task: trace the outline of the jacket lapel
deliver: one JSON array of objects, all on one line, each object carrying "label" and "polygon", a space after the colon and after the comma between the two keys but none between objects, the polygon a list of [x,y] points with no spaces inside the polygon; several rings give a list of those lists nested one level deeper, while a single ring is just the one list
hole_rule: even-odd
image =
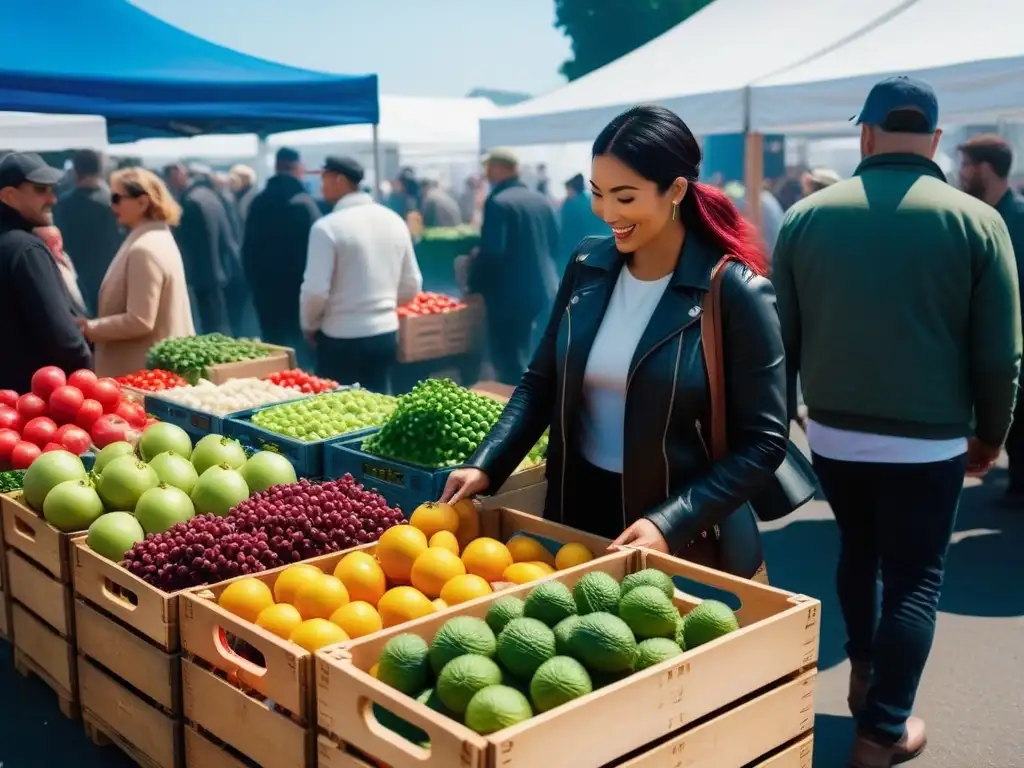
[{"label": "jacket lapel", "polygon": [[647,356],[690,325],[698,321],[702,313],[701,302],[710,285],[710,273],[721,257],[714,248],[692,232],[688,234],[672,278],[662,296],[635,350],[630,367],[630,379]]}]

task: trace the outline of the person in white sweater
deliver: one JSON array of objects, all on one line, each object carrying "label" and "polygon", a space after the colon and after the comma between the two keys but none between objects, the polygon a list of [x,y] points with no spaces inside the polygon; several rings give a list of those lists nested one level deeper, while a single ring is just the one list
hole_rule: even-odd
[{"label": "person in white sweater", "polygon": [[411,301],[422,288],[422,280],[409,230],[402,218],[358,189],[365,171],[351,158],[328,157],[322,169],[322,195],[334,211],[316,222],[310,232],[307,262],[300,294],[300,318],[303,332],[316,351],[317,373],[347,385],[358,383],[370,390],[385,393],[390,392],[390,373],[397,360],[398,305]]}]

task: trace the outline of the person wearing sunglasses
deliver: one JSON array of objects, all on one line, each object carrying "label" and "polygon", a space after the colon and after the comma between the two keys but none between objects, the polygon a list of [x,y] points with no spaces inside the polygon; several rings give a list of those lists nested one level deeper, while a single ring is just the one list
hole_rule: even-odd
[{"label": "person wearing sunglasses", "polygon": [[146,353],[153,344],[170,337],[190,336],[195,334],[181,253],[170,231],[180,220],[181,208],[159,177],[144,168],[124,168],[111,176],[111,205],[120,225],[130,232],[111,263],[100,287],[97,319],[79,321],[84,334],[95,344],[96,371],[99,376],[119,376],[145,367]]}]

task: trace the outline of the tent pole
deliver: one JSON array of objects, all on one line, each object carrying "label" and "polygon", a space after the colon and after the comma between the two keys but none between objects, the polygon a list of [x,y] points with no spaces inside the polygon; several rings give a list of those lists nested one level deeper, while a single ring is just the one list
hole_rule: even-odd
[{"label": "tent pole", "polygon": [[763,134],[751,131],[751,113],[752,91],[751,86],[746,86],[744,94],[744,185],[748,219],[755,229],[760,230],[761,220],[761,191],[764,179],[764,149]]},{"label": "tent pole", "polygon": [[379,147],[379,123],[374,123],[372,127],[373,160],[374,172],[374,186],[378,202],[383,202],[381,170],[381,163]]}]

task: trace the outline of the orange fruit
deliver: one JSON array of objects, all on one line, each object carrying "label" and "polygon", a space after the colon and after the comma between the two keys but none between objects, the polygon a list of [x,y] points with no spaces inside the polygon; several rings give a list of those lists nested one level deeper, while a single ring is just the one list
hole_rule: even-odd
[{"label": "orange fruit", "polygon": [[576,542],[571,542],[561,547],[555,557],[555,565],[556,569],[561,570],[576,566],[594,559],[593,553],[584,545]]},{"label": "orange fruit", "polygon": [[459,524],[456,533],[460,549],[464,549],[469,543],[480,535],[481,526],[479,513],[472,499],[463,499],[452,506],[459,517]]},{"label": "orange fruit", "polygon": [[394,584],[409,584],[412,566],[415,559],[427,549],[428,545],[427,537],[420,529],[408,524],[402,524],[391,527],[383,533],[377,543],[375,554],[386,576]]},{"label": "orange fruit", "polygon": [[364,551],[357,551],[345,555],[335,567],[333,575],[344,584],[352,601],[362,601],[375,606],[387,588],[385,574],[377,560],[370,554]]},{"label": "orange fruit", "polygon": [[540,561],[529,561],[529,564],[534,565],[542,569],[548,575],[555,573],[555,568],[550,564],[546,562]]},{"label": "orange fruit", "polygon": [[377,607],[385,628],[394,626],[434,612],[436,608],[424,594],[413,587],[405,586],[398,586],[387,591],[381,599]]},{"label": "orange fruit", "polygon": [[294,603],[295,596],[300,588],[324,575],[323,571],[313,565],[300,563],[288,566],[277,577],[273,586],[274,600],[279,603]]},{"label": "orange fruit", "polygon": [[445,610],[449,607],[447,603],[440,598],[438,598],[431,601],[437,611]]},{"label": "orange fruit", "polygon": [[554,555],[539,541],[531,536],[523,534],[517,534],[509,539],[506,545],[515,563],[537,561],[547,563],[552,566],[554,565]]},{"label": "orange fruit", "polygon": [[458,556],[446,549],[438,547],[429,547],[414,562],[411,572],[411,582],[413,586],[431,599],[438,598],[444,585],[452,578],[466,573],[465,566]]},{"label": "orange fruit", "polygon": [[289,638],[290,641],[298,645],[311,653],[325,646],[346,641],[350,639],[340,627],[322,618],[313,618],[304,621],[294,629]]},{"label": "orange fruit", "polygon": [[535,564],[524,562],[519,562],[510,566],[503,572],[502,581],[511,582],[514,584],[523,584],[544,578],[548,573],[541,567]]},{"label": "orange fruit", "polygon": [[460,521],[459,515],[451,505],[441,502],[425,502],[415,509],[409,519],[409,524],[423,532],[428,539],[439,531],[447,531],[454,534],[458,529]]},{"label": "orange fruit", "polygon": [[354,601],[340,607],[330,616],[330,621],[336,624],[344,630],[349,637],[353,639],[379,631],[383,628],[382,620],[373,605],[364,601]]},{"label": "orange fruit", "polygon": [[253,577],[246,577],[230,583],[221,594],[218,599],[218,605],[222,608],[248,622],[255,622],[262,611],[275,603],[270,588],[263,582]]},{"label": "orange fruit", "polygon": [[491,594],[492,589],[489,583],[482,577],[472,574],[467,574],[451,578],[441,590],[441,598],[449,607],[474,599]]},{"label": "orange fruit", "polygon": [[429,547],[439,547],[447,550],[458,556],[460,553],[460,548],[456,535],[450,532],[442,530],[431,536],[428,542]]},{"label": "orange fruit", "polygon": [[471,542],[463,549],[462,559],[468,573],[480,576],[489,582],[501,580],[503,574],[506,568],[513,564],[513,559],[507,547],[502,543],[492,538],[482,537]]},{"label": "orange fruit", "polygon": [[301,614],[293,605],[286,603],[280,603],[266,607],[262,610],[256,620],[256,625],[283,639],[288,640],[294,629],[300,625],[303,620]]},{"label": "orange fruit", "polygon": [[319,579],[303,586],[296,595],[294,605],[305,620],[316,618],[327,619],[340,607],[349,602],[349,595],[343,583],[336,577],[323,574]]}]

